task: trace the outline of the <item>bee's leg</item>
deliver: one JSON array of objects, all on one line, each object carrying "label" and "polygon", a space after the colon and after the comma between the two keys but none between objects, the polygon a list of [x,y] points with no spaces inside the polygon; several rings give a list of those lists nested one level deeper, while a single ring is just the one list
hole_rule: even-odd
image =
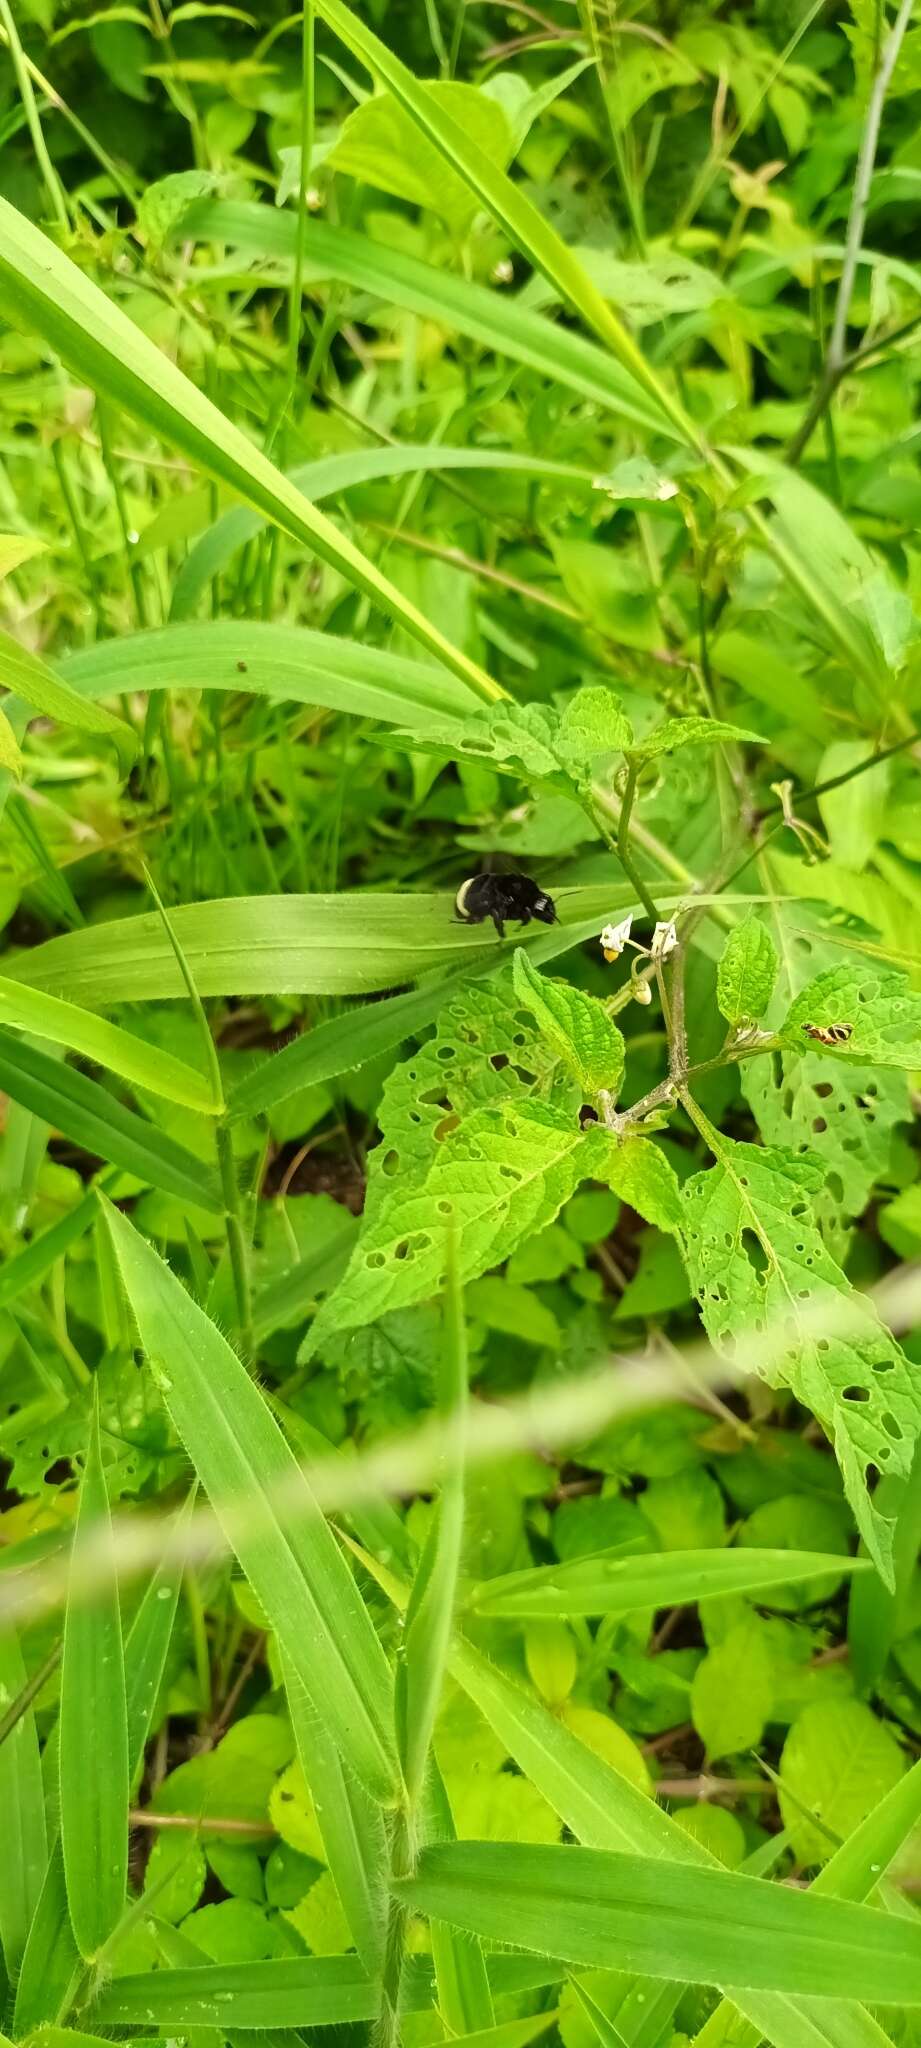
[{"label": "bee's leg", "polygon": [[496,931],[500,939],[504,939],[505,935],[505,929],[502,917],[497,913],[493,911],[492,916]]}]

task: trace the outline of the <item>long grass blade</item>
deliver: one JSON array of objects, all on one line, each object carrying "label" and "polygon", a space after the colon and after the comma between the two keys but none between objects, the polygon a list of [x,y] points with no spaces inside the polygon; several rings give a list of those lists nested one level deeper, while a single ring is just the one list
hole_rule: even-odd
[{"label": "long grass blade", "polygon": [[166,1049],[150,1045],[125,1030],[67,1001],[0,976],[0,1023],[75,1051],[132,1084],[180,1105],[208,1114],[218,1114],[220,1106],[212,1100],[211,1082]]},{"label": "long grass blade", "polygon": [[[0,1864],[0,1939],[8,1977],[15,1983],[49,1860],[40,1754],[34,1710],[29,1707],[0,1746],[0,1810],[4,1817],[4,1852]],[[0,1636],[0,1703],[5,1710],[25,1688],[27,1675],[18,1638],[8,1627]]]},{"label": "long grass blade", "polygon": [[470,1606],[479,1614],[502,1618],[535,1619],[623,1615],[648,1608],[673,1607],[724,1594],[757,1594],[848,1569],[863,1571],[869,1561],[802,1552],[741,1549],[724,1551],[676,1551],[632,1558],[612,1553],[510,1574],[475,1586],[468,1596]]}]

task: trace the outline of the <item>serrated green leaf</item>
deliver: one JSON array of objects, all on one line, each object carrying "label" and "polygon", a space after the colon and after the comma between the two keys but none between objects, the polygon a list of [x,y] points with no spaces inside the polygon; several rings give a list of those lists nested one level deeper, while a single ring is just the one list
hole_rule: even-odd
[{"label": "serrated green leaf", "polygon": [[521,705],[502,703],[481,708],[464,719],[429,720],[422,732],[407,730],[387,735],[387,744],[399,739],[419,751],[455,754],[481,761],[525,779],[566,785],[557,750],[558,717],[551,707],[537,704]]},{"label": "serrated green leaf", "polygon": [[[619,1139],[599,1129],[597,1139],[600,1163],[595,1169],[597,1175],[606,1180],[612,1191],[647,1221],[663,1231],[680,1232],[683,1225],[683,1212],[677,1176],[664,1153],[650,1138],[634,1137]],[[602,1155],[602,1138],[607,1140]]]},{"label": "serrated green leaf", "polygon": [[731,930],[717,969],[717,1001],[722,1016],[732,1025],[758,1020],[766,1009],[773,991],[778,965],[776,950],[768,928],[752,913]]},{"label": "serrated green leaf", "polygon": [[729,1629],[724,1639],[709,1650],[695,1671],[691,1692],[691,1718],[702,1741],[708,1759],[720,1759],[755,1747],[761,1740],[773,1703],[774,1690],[771,1661],[761,1622],[753,1615]]},{"label": "serrated green leaf", "polygon": [[764,737],[719,720],[702,717],[684,717],[666,720],[642,740],[634,743],[630,749],[632,759],[641,763],[691,745],[729,743],[766,744]]},{"label": "serrated green leaf", "polygon": [[827,1863],[837,1846],[870,1816],[882,1798],[897,1786],[905,1771],[905,1759],[892,1733],[863,1702],[853,1700],[821,1701],[805,1708],[794,1723],[785,1742],[780,1764],[780,1802],[782,1815],[796,1855],[803,1864]]},{"label": "serrated green leaf", "polygon": [[814,1040],[808,1026],[818,1030],[844,1026],[848,1037],[823,1047],[833,1056],[867,1064],[915,1070],[921,1067],[921,997],[912,990],[907,976],[866,959],[836,967],[806,985],[789,1010],[781,1028],[786,1043],[808,1049]]},{"label": "serrated green leaf", "polygon": [[[829,1249],[840,1262],[845,1258],[850,1221],[862,1214],[876,1182],[888,1167],[894,1127],[910,1115],[908,1083],[905,1074],[843,1059],[802,1037],[797,1051],[745,1062],[741,1068],[742,1088],[765,1142],[820,1156],[824,1170],[823,1184],[814,1197],[815,1212]],[[816,974],[841,965],[841,942],[808,906],[787,904],[772,893],[770,908],[771,927],[776,936],[780,964],[777,985],[763,1021],[768,1028],[779,1031],[792,1002]]]},{"label": "serrated green leaf", "polygon": [[570,699],[561,716],[556,744],[557,751],[564,764],[581,780],[589,780],[594,765],[603,758],[622,754],[633,745],[633,730],[615,692],[603,686],[584,686]]},{"label": "serrated green leaf", "polygon": [[820,1422],[834,1445],[852,1512],[882,1577],[890,1583],[892,1526],[879,1512],[868,1489],[868,1470],[907,1472],[921,1423],[921,1398],[912,1369],[866,1299],[852,1290],[822,1241],[812,1213],[812,1200],[823,1179],[817,1162],[778,1150],[737,1143],[710,1130],[709,1140],[719,1163],[688,1181],[683,1190],[689,1270],[706,1329],[716,1347],[744,1359],[746,1331],[761,1337],[758,1371],[772,1385],[787,1385]]},{"label": "serrated green leaf", "polygon": [[589,1097],[603,1090],[616,1099],[623,1077],[625,1058],[624,1037],[599,1000],[567,983],[544,976],[531,963],[521,947],[514,955],[513,977],[516,994],[536,1018],[540,1030],[574,1074]]}]

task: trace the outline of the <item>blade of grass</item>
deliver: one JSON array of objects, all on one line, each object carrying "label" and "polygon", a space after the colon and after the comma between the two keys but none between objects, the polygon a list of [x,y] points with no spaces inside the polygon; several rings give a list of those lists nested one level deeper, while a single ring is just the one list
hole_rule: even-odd
[{"label": "blade of grass", "polygon": [[125,1030],[68,1001],[0,976],[0,1023],[28,1033],[78,1053],[132,1084],[170,1101],[212,1116],[218,1113],[209,1081],[166,1049],[149,1044]]},{"label": "blade of grass", "polygon": [[358,1956],[372,1978],[379,1976],[384,1954],[387,1898],[387,1854],[386,1833],[380,1808],[345,1769],[340,1756],[327,1731],[324,1717],[316,1712],[296,1674],[286,1666],[285,1684],[298,1756],[311,1794],[327,1859]]},{"label": "blade of grass", "polygon": [[84,1971],[75,1941],[69,1913],[61,1841],[58,1835],[51,1851],[41,1891],[30,1927],[17,1988],[13,2018],[13,2029],[16,2040],[21,2040],[44,2022],[63,2020]]},{"label": "blade of grass", "polygon": [[577,1847],[463,1842],[424,1851],[416,1875],[400,1881],[399,1892],[413,1906],[493,1939],[524,1948],[566,1953],[573,1962],[605,1969],[616,1955],[618,1967],[674,1981],[738,1984],[742,1988],[912,2007],[921,2004],[921,1926],[854,1904],[804,1893],[738,1874]]},{"label": "blade of grass", "polygon": [[179,1199],[215,1212],[223,1206],[214,1177],[191,1153],[121,1103],[102,1086],[0,1028],[0,1085],[16,1100],[93,1155],[106,1159],[144,1182],[176,1195]]},{"label": "blade of grass", "polygon": [[357,1956],[311,1957],[252,1963],[214,1964],[164,1969],[142,1975],[121,1977],[101,1989],[92,2012],[97,2024],[163,2029],[198,2026],[218,2028],[223,2036],[228,2029],[257,2030],[349,2024],[372,2019],[376,2008],[376,1991]]},{"label": "blade of grass", "polygon": [[[174,1553],[167,1556],[154,1573],[136,1610],[124,1643],[124,1660],[129,1783],[134,1786],[140,1773],[146,1744],[159,1697],[182,1584],[183,1566]],[[197,1490],[193,1485],[176,1520],[176,1532],[180,1533],[190,1526]]]},{"label": "blade of grass", "polygon": [[[372,1796],[387,1802],[395,1789],[390,1670],[349,1568],[265,1401],[230,1346],[159,1257],[123,1216],[106,1204],[106,1212],[126,1290],[160,1392],[216,1514],[291,1665],[318,1713],[322,1713],[341,1754]],[[284,1514],[274,1504],[284,1497]]]},{"label": "blade of grass", "polygon": [[129,767],[137,752],[138,738],[130,726],[101,706],[83,698],[58,676],[40,657],[21,645],[5,629],[0,629],[0,683],[24,701],[33,713],[38,712],[74,729],[110,737],[116,745],[123,768]]},{"label": "blade of grass", "polygon": [[128,1840],[128,1754],[123,1644],[107,1487],[101,1453],[96,1387],[74,1539],[74,1556],[98,1555],[100,1584],[92,1599],[70,1599],[65,1615],[61,1675],[60,1764],[61,1834],[68,1903],[76,1943],[84,1958],[93,1958],[119,1923],[126,1896]]},{"label": "blade of grass", "polygon": [[615,1616],[650,1608],[681,1606],[724,1593],[757,1594],[787,1584],[801,1584],[822,1574],[836,1576],[841,1570],[866,1571],[869,1561],[806,1552],[742,1550],[674,1552],[635,1557],[602,1552],[591,1558],[509,1574],[473,1587],[468,1597],[474,1611],[485,1616],[515,1618]]},{"label": "blade of grass", "polygon": [[[30,1705],[0,1745],[0,1810],[4,1815],[5,1849],[0,1865],[0,1938],[7,1975],[15,1984],[49,1860],[40,1753],[34,1713]],[[27,1686],[27,1675],[18,1638],[9,1627],[0,1634],[0,1699],[5,1710]]]},{"label": "blade of grass", "polygon": [[138,419],[266,515],[274,523],[337,570],[487,701],[503,694],[489,676],[442,635],[335,525],[319,512],[249,440],[107,296],[43,234],[4,200],[0,200],[0,300],[12,324],[31,332],[112,404]]}]

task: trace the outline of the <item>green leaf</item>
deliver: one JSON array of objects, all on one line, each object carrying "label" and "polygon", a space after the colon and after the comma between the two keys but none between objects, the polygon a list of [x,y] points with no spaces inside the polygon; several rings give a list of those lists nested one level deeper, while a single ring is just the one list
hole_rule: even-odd
[{"label": "green leaf", "polygon": [[395,1703],[398,1750],[408,1797],[415,1808],[421,1798],[434,1726],[442,1694],[446,1658],[453,1625],[463,1538],[464,1512],[464,1439],[468,1378],[467,1337],[463,1293],[460,1283],[457,1235],[449,1218],[444,1298],[438,1411],[451,1443],[439,1496],[412,1583],[405,1618],[402,1655],[398,1664]]},{"label": "green leaf", "polygon": [[[335,635],[277,622],[221,619],[179,624],[100,641],[60,660],[57,671],[82,701],[117,692],[202,689],[253,695],[273,702],[306,704],[393,724],[407,723],[420,732],[448,716],[463,719],[475,709],[476,698],[464,683],[444,669]],[[257,531],[266,523],[238,507],[229,517],[250,518]]]},{"label": "green leaf", "polygon": [[312,1799],[316,1825],[354,1945],[370,1977],[378,1974],[382,1964],[386,1931],[386,1897],[383,1879],[387,1864],[387,1842],[381,1810],[346,1767],[329,1733],[324,1715],[315,1711],[300,1680],[286,1662],[285,1683],[299,1760]]},{"label": "green leaf", "polygon": [[138,739],[132,728],[101,706],[82,698],[37,655],[22,646],[5,629],[0,629],[0,683],[23,700],[32,709],[75,729],[109,736],[116,743],[122,767],[129,766],[137,751]]},{"label": "green leaf", "polygon": [[[627,1558],[616,1551],[519,1572],[482,1583],[472,1589],[468,1599],[477,1613],[513,1618],[614,1616],[682,1605],[721,1595],[747,1594],[754,1598],[777,1586],[804,1583],[832,1566],[837,1576],[843,1561],[809,1551],[715,1550],[672,1551]],[[866,1561],[844,1560],[854,1572],[866,1568]]]},{"label": "green leaf", "polygon": [[[488,351],[503,353],[645,428],[675,441],[683,438],[641,381],[603,347],[533,311],[518,301],[453,273],[444,265],[428,264],[395,248],[317,219],[311,221],[304,271],[305,282],[339,281],[390,305],[396,305],[476,341]],[[182,222],[182,234],[206,243],[223,242],[274,266],[294,266],[298,222],[293,215],[265,205],[218,200],[195,205]]]},{"label": "green leaf", "polygon": [[782,1815],[798,1860],[805,1865],[827,1862],[834,1849],[871,1815],[881,1799],[895,1787],[904,1774],[905,1759],[891,1732],[863,1702],[854,1700],[822,1701],[805,1708],[791,1728],[783,1748],[780,1769],[780,1800]]},{"label": "green leaf", "polygon": [[4,199],[0,203],[0,283],[4,285],[7,316],[14,324],[33,332],[77,374],[118,407],[137,418],[278,524],[285,532],[334,567],[482,697],[494,698],[499,690],[477,665],[449,643],[343,533],[303,497],[270,461],[88,277]]},{"label": "green leaf", "polygon": [[16,734],[4,710],[0,709],[0,767],[16,778],[21,779],[25,770],[25,763]]},{"label": "green leaf", "polygon": [[723,1639],[707,1652],[695,1672],[691,1693],[691,1717],[709,1759],[728,1757],[752,1748],[760,1742],[773,1705],[774,1689],[771,1662],[761,1623],[753,1615],[729,1630]]},{"label": "green leaf", "polygon": [[886,822],[887,800],[892,764],[890,760],[875,761],[873,747],[863,739],[835,741],[824,750],[814,778],[821,784],[860,768],[840,788],[828,790],[818,798],[819,811],[827,832],[834,861],[858,873],[866,868],[884,831]]},{"label": "green leaf", "polygon": [[761,1018],[770,1001],[778,969],[777,953],[768,929],[753,913],[730,931],[718,965],[717,978],[717,1001],[722,1016],[733,1026]]},{"label": "green leaf", "polygon": [[621,321],[614,315],[563,237],[550,225],[523,189],[498,168],[443,104],[435,102],[430,92],[342,0],[320,0],[320,15],[369,70],[387,86],[421,131],[527,257],[597,333],[612,353],[675,424],[681,436],[694,445],[693,430]]},{"label": "green leaf", "polygon": [[132,1084],[180,1105],[212,1115],[220,1114],[223,1104],[214,1101],[209,1080],[164,1048],[149,1043],[71,1003],[0,976],[0,1019],[4,1024],[77,1052]]},{"label": "green leaf", "polygon": [[39,1897],[29,1931],[16,1994],[13,2023],[16,2038],[20,2040],[44,2021],[53,2021],[69,2003],[83,1970],[70,1919],[61,1844],[59,1836],[52,1848]]},{"label": "green leaf", "polygon": [[616,1954],[618,1967],[670,1980],[738,1984],[741,1988],[912,2006],[921,2004],[921,1926],[856,1905],[800,1892],[734,1873],[579,1847],[461,1843],[424,1850],[415,1876],[396,1887],[410,1905],[496,1940],[603,1969]]},{"label": "green leaf", "polygon": [[599,1162],[595,1170],[599,1178],[604,1178],[615,1193],[649,1223],[664,1231],[680,1232],[683,1226],[683,1210],[677,1177],[663,1150],[649,1138],[631,1137],[624,1139],[609,1138],[602,1155],[602,1138],[607,1135],[599,1131],[597,1138]]},{"label": "green leaf", "polygon": [[[177,1610],[183,1572],[181,1556],[166,1556],[158,1566],[144,1592],[125,1638],[124,1655],[129,1781],[133,1786],[140,1772],[146,1744],[159,1700]],[[195,1499],[193,1487],[176,1521],[175,1532],[180,1538],[190,1528]]]},{"label": "green leaf", "polygon": [[[5,1847],[0,1874],[0,1938],[8,1977],[14,1984],[18,1976],[27,1938],[44,1881],[48,1857],[41,1762],[34,1710],[30,1706],[0,1746],[0,1803],[5,1825]],[[8,1624],[0,1635],[0,1710],[5,1713],[27,1684],[27,1674],[17,1636]]]},{"label": "green leaf", "polygon": [[719,1164],[693,1177],[683,1188],[689,1272],[707,1331],[717,1348],[744,1356],[747,1332],[759,1339],[759,1370],[770,1385],[787,1385],[818,1419],[834,1445],[852,1512],[885,1583],[891,1583],[892,1524],[881,1516],[868,1490],[868,1468],[906,1473],[921,1424],[921,1401],[910,1366],[866,1299],[852,1290],[823,1243],[811,1213],[811,1199],[823,1179],[818,1164],[789,1153],[734,1142],[711,1131],[707,1134]]},{"label": "green leaf", "polygon": [[625,1047],[622,1034],[599,1000],[563,981],[547,979],[534,968],[521,947],[514,955],[513,976],[516,996],[535,1017],[540,1031],[574,1074],[589,1097],[604,1091],[616,1099],[624,1076]]},{"label": "green leaf", "polygon": [[[862,1214],[877,1181],[888,1170],[894,1127],[910,1115],[907,1078],[896,1071],[857,1065],[801,1035],[797,1052],[786,1051],[773,1058],[746,1061],[741,1068],[742,1088],[765,1142],[821,1156],[825,1179],[814,1197],[816,1216],[831,1251],[842,1262],[848,1246],[847,1224]],[[774,891],[772,874],[767,875],[771,895],[770,914],[780,962],[778,982],[763,1023],[779,1031],[793,1002],[814,976],[841,964],[841,940],[807,906],[783,903]]]},{"label": "green leaf", "polygon": [[294,1671],[317,1710],[323,1711],[340,1752],[372,1795],[386,1799],[392,1791],[394,1769],[389,1668],[348,1567],[268,1407],[233,1350],[163,1262],[123,1216],[107,1205],[106,1213],[124,1283],[159,1390],[219,1520]]},{"label": "green leaf", "polygon": [[[129,1777],[124,1662],[113,1536],[99,1434],[98,1400],[94,1402],[75,1531],[61,1673],[60,1758],[61,1835],[70,1919],[79,1950],[87,1960],[94,1957],[117,1926],[124,1908],[127,1882]],[[99,1585],[86,1584],[89,1569]]]},{"label": "green leaf", "polygon": [[633,743],[633,731],[615,692],[604,687],[584,686],[568,700],[561,717],[555,748],[564,763],[579,779],[589,780],[598,764],[629,749]]},{"label": "green leaf", "polygon": [[[375,894],[359,891],[325,895],[255,895],[170,907],[170,920],[200,995],[311,993],[364,994],[413,980],[433,970],[466,966],[481,971],[501,958],[497,935],[456,921],[453,894]],[[185,984],[158,914],[144,913],[66,933],[5,961],[8,978],[102,1008],[121,1001],[184,998]],[[616,911],[637,908],[631,887],[575,888],[557,900],[558,916],[574,945]],[[548,931],[534,938],[552,951],[566,951],[565,932]]]},{"label": "green leaf", "polygon": [[116,1099],[104,1087],[0,1027],[0,1085],[15,1099],[91,1154],[107,1159],[144,1182],[209,1211],[223,1210],[223,1200],[214,1175],[183,1147]]},{"label": "green leaf", "polygon": [[823,1047],[831,1055],[873,1066],[890,1066],[913,1070],[921,1069],[921,997],[913,992],[906,976],[868,959],[836,967],[808,984],[795,999],[781,1028],[786,1043],[808,1049],[813,1042],[809,1026],[821,1029],[846,1026],[848,1034],[845,1040]]},{"label": "green leaf", "polygon": [[635,741],[630,749],[632,759],[641,763],[692,745],[730,743],[767,744],[762,736],[719,720],[702,717],[669,718],[640,741]]},{"label": "green leaf", "polygon": [[38,537],[20,534],[2,533],[0,537],[0,578],[4,577],[36,555],[45,551],[48,544]]},{"label": "green leaf", "polygon": [[474,711],[461,722],[451,718],[418,737],[411,732],[395,734],[395,738],[429,751],[449,753],[489,762],[492,766],[530,781],[564,785],[557,748],[558,718],[551,708],[541,705],[498,704]]},{"label": "green leaf", "polygon": [[[391,92],[383,92],[364,102],[347,117],[327,161],[332,167],[440,215],[458,236],[468,228],[478,205],[468,183],[452,169]],[[495,165],[504,168],[512,155],[513,139],[506,115],[495,99],[477,87],[451,80],[431,81],[418,88],[430,96],[434,111],[443,110],[459,125],[472,143]]]},{"label": "green leaf", "polygon": [[101,1989],[92,2010],[98,2024],[166,2029],[195,2027],[264,2032],[278,2028],[326,2026],[372,2020],[376,2016],[378,1992],[356,1956],[317,1957],[313,1956],[234,1964],[202,1964],[120,1977]]}]

